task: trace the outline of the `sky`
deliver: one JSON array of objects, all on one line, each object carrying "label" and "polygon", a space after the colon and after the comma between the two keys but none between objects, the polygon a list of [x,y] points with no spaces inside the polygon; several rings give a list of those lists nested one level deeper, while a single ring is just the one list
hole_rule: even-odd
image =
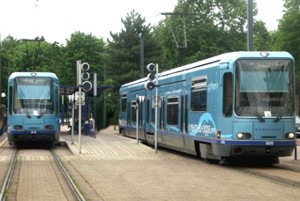
[{"label": "sky", "polygon": [[[109,32],[118,33],[124,27],[120,19],[125,17],[130,11],[134,10],[141,14],[146,20],[146,22],[155,25],[165,17],[159,13],[166,12],[172,12],[178,0],[0,0],[0,33],[2,41],[6,36],[10,35],[17,39],[32,39],[38,36],[44,36],[47,42],[52,43],[56,41],[61,44],[65,44],[67,38],[68,40],[73,32],[79,31],[96,36],[98,38],[102,37],[105,40],[110,37]],[[253,0],[257,2],[259,12],[257,17],[266,23],[268,30],[277,30],[278,20],[282,17],[283,4],[283,0]],[[273,6],[270,13],[270,5]]]}]

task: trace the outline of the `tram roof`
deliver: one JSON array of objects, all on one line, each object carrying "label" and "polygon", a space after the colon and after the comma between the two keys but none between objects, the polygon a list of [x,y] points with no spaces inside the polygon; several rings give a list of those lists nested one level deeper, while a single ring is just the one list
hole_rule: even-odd
[{"label": "tram roof", "polygon": [[[168,70],[159,73],[159,77],[161,77],[180,72],[181,71],[185,71],[194,68],[201,67],[205,68],[204,67],[210,64],[217,63],[224,63],[228,62],[228,63],[236,61],[237,59],[244,58],[262,58],[264,54],[268,54],[269,55],[264,58],[293,58],[291,54],[287,52],[279,51],[248,51],[240,51],[238,52],[231,52],[222,54],[209,58],[195,62],[181,66]],[[132,86],[131,85],[140,83],[144,82],[148,79],[146,77],[134,81],[129,83],[124,84],[120,87]]]},{"label": "tram roof", "polygon": [[14,72],[10,75],[9,79],[13,79],[17,77],[50,77],[58,79],[57,78],[57,77],[55,73],[47,72]]}]

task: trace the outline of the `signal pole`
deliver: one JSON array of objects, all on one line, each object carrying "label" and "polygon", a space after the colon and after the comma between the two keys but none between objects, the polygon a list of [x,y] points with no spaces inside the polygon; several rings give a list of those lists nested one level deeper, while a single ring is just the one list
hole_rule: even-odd
[{"label": "signal pole", "polygon": [[77,78],[79,94],[78,103],[78,133],[79,149],[79,154],[81,154],[81,130],[82,124],[81,126],[82,122],[81,122],[82,120],[82,116],[81,112],[82,114],[81,108],[82,110],[82,91],[81,87],[82,83],[81,76],[81,61],[77,61]]},{"label": "signal pole", "polygon": [[[156,88],[155,93],[155,95],[152,100],[152,107],[155,107],[155,128],[154,141],[155,151],[157,154],[157,149],[158,139],[157,135],[158,119],[158,108],[160,104],[159,101],[160,101],[158,95],[158,64],[151,63],[147,65],[147,69],[150,73],[147,75],[147,79],[145,83],[144,87],[146,90],[150,90],[154,89],[154,87]],[[155,85],[153,82],[155,78]]]},{"label": "signal pole", "polygon": [[140,38],[140,72],[141,70],[140,74],[140,77],[143,78],[144,76],[144,37],[143,33],[141,33],[139,34]]},{"label": "signal pole", "polygon": [[247,19],[248,23],[247,40],[247,46],[248,51],[253,51],[253,0],[248,0],[247,9]]},{"label": "signal pole", "polygon": [[156,86],[155,91],[156,89],[155,98],[155,104],[156,102],[155,107],[155,151],[157,154],[158,135],[157,137],[158,123],[158,109],[159,105],[158,100],[159,102],[158,95],[158,64],[155,65],[156,69]]},{"label": "signal pole", "polygon": [[[82,118],[82,105],[84,104],[85,100],[85,93],[82,92],[82,88],[85,92],[92,89],[92,84],[88,80],[90,76],[88,71],[90,67],[88,63],[84,62],[83,64],[79,59],[77,62],[77,77],[78,93],[76,99],[78,106],[78,128],[79,146],[79,154],[81,154],[81,136]],[[76,92],[75,95],[76,97]]]}]

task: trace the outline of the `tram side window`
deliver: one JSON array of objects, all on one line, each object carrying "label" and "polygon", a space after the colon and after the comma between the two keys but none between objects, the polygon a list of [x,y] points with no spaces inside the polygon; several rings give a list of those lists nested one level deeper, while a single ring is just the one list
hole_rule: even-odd
[{"label": "tram side window", "polygon": [[191,95],[191,110],[194,111],[206,111],[207,109],[207,77],[205,76],[201,76],[198,78],[196,78],[192,80]]},{"label": "tram side window", "polygon": [[126,106],[127,100],[127,96],[128,95],[124,94],[122,96],[122,104],[121,102],[122,106],[121,104],[122,110],[122,112],[126,112]]},{"label": "tram side window", "polygon": [[174,98],[168,98],[167,109],[167,124],[170,125],[178,125],[178,98],[176,97],[172,97]]},{"label": "tram side window", "polygon": [[223,112],[224,116],[228,117],[232,116],[232,100],[233,90],[232,73],[226,73],[224,74],[223,85]]}]

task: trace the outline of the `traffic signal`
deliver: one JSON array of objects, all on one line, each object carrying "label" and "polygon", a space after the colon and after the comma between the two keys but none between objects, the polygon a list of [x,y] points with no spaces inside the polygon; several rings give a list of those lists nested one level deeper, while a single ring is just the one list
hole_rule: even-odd
[{"label": "traffic signal", "polygon": [[82,80],[88,80],[90,77],[90,75],[88,71],[90,67],[88,63],[84,62],[81,66],[81,70],[82,70],[81,76]]},{"label": "traffic signal", "polygon": [[81,69],[81,77],[82,83],[81,81],[81,86],[84,91],[90,91],[92,89],[92,85],[90,81],[87,80],[90,78],[90,75],[88,71],[90,67],[90,65],[88,63],[84,62],[83,64],[82,62]]},{"label": "traffic signal", "polygon": [[146,81],[144,86],[146,90],[153,90],[151,89],[155,88],[155,83],[153,82],[156,78],[156,65],[152,63],[151,63],[147,65],[147,69],[149,72],[149,74],[147,76],[147,81]]}]

